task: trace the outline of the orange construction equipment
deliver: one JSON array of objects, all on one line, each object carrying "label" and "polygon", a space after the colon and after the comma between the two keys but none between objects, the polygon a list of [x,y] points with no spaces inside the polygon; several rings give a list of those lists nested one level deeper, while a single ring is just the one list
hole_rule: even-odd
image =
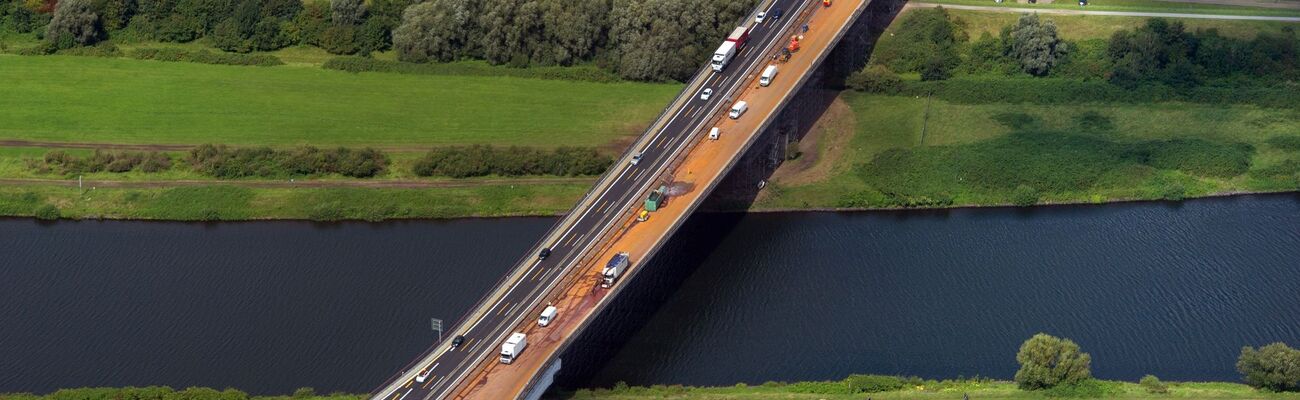
[{"label": "orange construction equipment", "polygon": [[793,53],[798,51],[800,47],[799,43],[798,36],[792,36],[791,42],[790,43],[788,47],[789,52]]},{"label": "orange construction equipment", "polygon": [[828,7],[831,6],[832,0],[823,0],[822,2],[824,7]]}]

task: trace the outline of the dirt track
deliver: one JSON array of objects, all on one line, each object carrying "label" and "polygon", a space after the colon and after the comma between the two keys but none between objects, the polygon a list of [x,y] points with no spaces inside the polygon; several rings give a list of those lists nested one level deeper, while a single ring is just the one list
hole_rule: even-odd
[{"label": "dirt track", "polygon": [[[594,178],[522,178],[520,179],[501,179],[461,181],[381,180],[366,181],[360,180],[305,180],[289,181],[285,180],[269,181],[264,180],[252,181],[189,180],[143,181],[89,180],[83,182],[84,187],[125,188],[157,188],[211,186],[234,186],[256,188],[452,188],[503,185],[572,184],[590,184]],[[78,185],[77,179],[0,179],[0,185],[48,185],[74,187]]]}]

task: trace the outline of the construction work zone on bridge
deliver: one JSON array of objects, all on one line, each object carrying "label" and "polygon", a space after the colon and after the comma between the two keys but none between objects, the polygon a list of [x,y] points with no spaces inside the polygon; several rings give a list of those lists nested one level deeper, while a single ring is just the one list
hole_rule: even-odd
[{"label": "construction work zone on bridge", "polygon": [[[797,107],[797,104],[785,104],[800,88],[866,6],[867,0],[838,0],[828,7],[819,0],[787,13],[786,18],[798,18],[784,37],[798,40],[798,51],[785,61],[781,61],[783,49],[789,49],[790,40],[778,40],[767,52],[766,60],[747,72],[743,89],[730,100],[747,102],[749,110],[737,120],[726,117],[729,106],[719,108],[711,122],[695,133],[691,147],[674,161],[652,189],[667,188],[666,199],[654,212],[644,212],[644,206],[626,210],[621,225],[607,233],[581,260],[579,266],[539,304],[528,315],[538,315],[548,304],[560,309],[560,316],[546,327],[538,326],[536,319],[530,318],[513,330],[527,334],[528,349],[510,364],[499,364],[494,358],[483,361],[457,389],[452,399],[505,399],[540,393],[548,378],[544,372],[555,372],[549,366],[640,269],[710,193],[785,106]],[[633,260],[629,269],[611,288],[601,288],[601,273],[606,261],[621,252],[627,252]],[[759,86],[759,73],[769,65],[777,65],[780,71],[768,86]],[[717,139],[711,139],[705,134],[715,127],[720,131]]]}]

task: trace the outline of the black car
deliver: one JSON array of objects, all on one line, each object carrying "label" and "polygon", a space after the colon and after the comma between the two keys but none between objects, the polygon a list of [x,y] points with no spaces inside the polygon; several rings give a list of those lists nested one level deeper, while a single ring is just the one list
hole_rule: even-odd
[{"label": "black car", "polygon": [[778,21],[781,17],[783,13],[782,14],[782,9],[778,8],[774,8],[771,14],[771,16],[773,21]]},{"label": "black car", "polygon": [[457,348],[465,341],[465,337],[462,335],[458,335],[452,340],[451,347],[453,348]]},{"label": "black car", "polygon": [[547,248],[544,248],[539,252],[538,257],[539,259],[543,260],[550,256],[551,254],[551,249]]}]

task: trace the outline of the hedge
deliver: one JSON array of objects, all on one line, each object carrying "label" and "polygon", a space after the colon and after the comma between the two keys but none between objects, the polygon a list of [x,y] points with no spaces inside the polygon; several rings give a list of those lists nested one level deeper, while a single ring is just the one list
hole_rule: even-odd
[{"label": "hedge", "polygon": [[485,62],[470,61],[466,62],[438,63],[425,64],[383,60],[361,57],[336,57],[326,61],[322,67],[326,69],[338,70],[356,73],[365,72],[375,72],[428,75],[479,76],[506,76],[538,79],[582,81],[608,83],[622,81],[617,75],[609,71],[593,66],[515,68],[489,65]]},{"label": "hedge", "polygon": [[201,50],[195,51],[176,48],[140,48],[131,52],[129,56],[136,59],[170,62],[191,62],[209,64],[247,66],[276,66],[285,64],[278,57],[262,54],[238,54],[214,52],[207,50]]}]

